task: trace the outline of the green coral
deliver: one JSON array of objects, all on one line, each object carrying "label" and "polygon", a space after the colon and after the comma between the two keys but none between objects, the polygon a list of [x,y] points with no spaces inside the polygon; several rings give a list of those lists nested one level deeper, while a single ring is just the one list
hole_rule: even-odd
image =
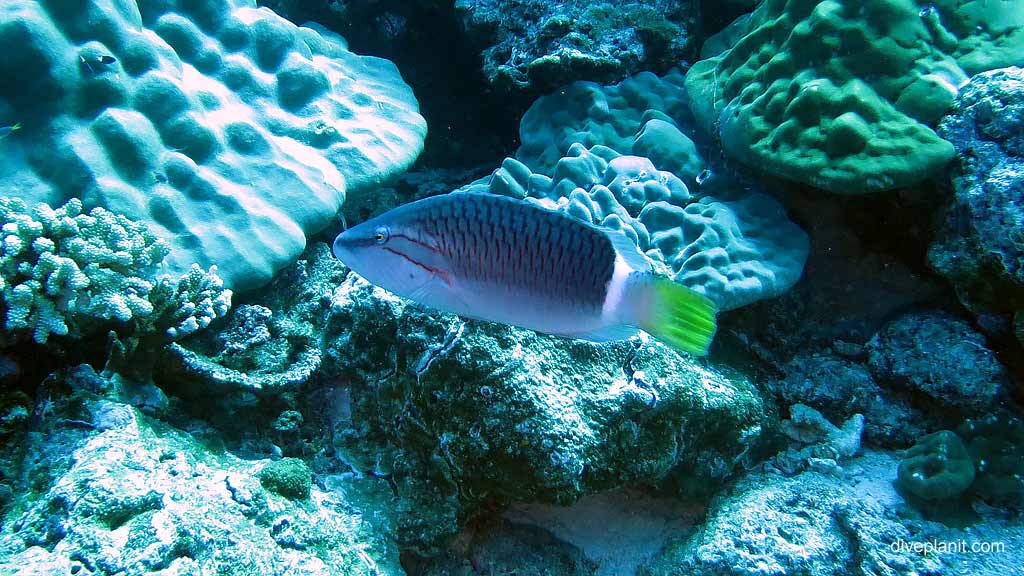
[{"label": "green coral", "polygon": [[304,461],[296,458],[285,458],[267,464],[257,475],[263,487],[292,500],[305,500],[309,498],[311,487],[311,473]]},{"label": "green coral", "polygon": [[977,470],[976,479],[971,490],[985,500],[995,504],[1021,507],[1024,503],[1024,421],[1015,417],[994,414],[983,418],[967,420],[957,428],[956,432],[964,442]]},{"label": "green coral", "polygon": [[908,449],[898,468],[898,484],[915,496],[930,501],[949,499],[964,493],[971,485],[975,477],[975,469],[967,450],[958,436],[951,431],[943,430],[922,437],[914,446]]},{"label": "green coral", "polygon": [[911,185],[936,173],[954,156],[953,146],[930,129],[953,102],[959,87],[974,73],[1015,63],[1024,49],[1024,2],[1017,0],[997,2],[943,0],[924,2],[905,0],[766,0],[751,14],[740,19],[705,45],[704,58],[689,70],[685,79],[694,113],[708,131],[719,135],[727,153],[758,169],[835,192],[858,194]]}]

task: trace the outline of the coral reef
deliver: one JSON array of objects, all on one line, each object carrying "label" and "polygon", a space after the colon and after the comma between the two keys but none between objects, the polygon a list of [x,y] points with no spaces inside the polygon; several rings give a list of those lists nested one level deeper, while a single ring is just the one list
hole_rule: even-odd
[{"label": "coral reef", "polygon": [[486,180],[463,187],[462,191],[481,191],[539,200],[541,204],[558,208],[577,218],[613,230],[622,230],[647,255],[656,269],[668,273],[674,280],[708,296],[722,309],[733,309],[762,298],[776,297],[793,285],[800,276],[808,250],[806,234],[787,219],[780,205],[767,195],[752,193],[736,199],[721,199],[710,196],[694,198],[681,180],[672,173],[659,170],[646,158],[622,155],[605,146],[595,146],[588,150],[577,142],[551,170],[552,176],[534,173],[523,163],[510,158]]},{"label": "coral reef", "polygon": [[[287,462],[245,461],[226,453],[209,450],[187,434],[155,421],[112,399],[117,394],[116,384],[101,379],[85,366],[51,377],[49,389],[66,391],[52,396],[50,405],[32,434],[21,436],[23,461],[13,479],[21,493],[12,504],[0,535],[0,572],[7,574],[136,574],[211,573],[235,575],[262,573],[372,575],[399,573],[397,554],[384,537],[360,517],[359,502],[309,485],[308,469],[304,483],[291,480],[275,485],[274,492],[263,489],[270,471],[293,466]],[[279,496],[277,492],[309,497],[301,504]]]},{"label": "coral reef", "polygon": [[907,450],[898,468],[898,484],[916,497],[931,501],[948,499],[960,495],[970,487],[975,477],[974,464],[963,443],[955,433],[946,429],[924,436],[913,446]]},{"label": "coral reef", "polygon": [[939,137],[931,128],[953,103],[959,88],[971,74],[1013,64],[1024,47],[1024,3],[1014,0],[995,3],[938,1],[924,5],[908,0],[826,1],[767,0],[706,43],[700,60],[686,74],[693,112],[706,131],[718,135],[727,154],[759,170],[837,193],[860,194],[912,185],[938,173],[954,155],[953,145]]},{"label": "coral reef", "polygon": [[[545,574],[553,576],[1012,574],[1021,566],[1013,545],[1024,540],[1024,426],[1019,407],[1024,310],[1020,273],[1021,68],[971,74],[1018,61],[1024,44],[1022,1],[779,0],[678,3],[433,0],[264,0],[293,16],[321,14],[346,40],[315,24],[296,26],[250,0],[12,1],[0,5],[0,192],[0,365],[0,574],[342,574],[356,576]],[[600,345],[439,312],[372,285],[330,253],[328,235],[417,198],[469,190],[509,196],[565,213],[635,241],[656,272],[710,296],[721,308],[714,346],[705,358],[684,357],[645,334]],[[418,156],[427,128],[410,89],[390,62],[354,52],[393,58],[432,112],[433,155],[401,174]],[[695,35],[750,10],[704,44],[703,61],[687,69]],[[931,543],[989,544],[993,553],[950,553],[920,547]],[[952,188],[928,181],[955,153]]]},{"label": "coral reef", "polygon": [[952,110],[939,125],[939,134],[953,143],[958,155],[953,178],[954,195],[942,218],[935,241],[927,253],[930,264],[953,283],[962,302],[979,316],[983,326],[998,332],[1009,332],[1011,315],[1024,309],[1024,207],[1021,200],[1024,195],[1024,144],[1019,136],[1024,130],[1024,68],[1006,68],[976,75],[961,91]]},{"label": "coral reef", "polygon": [[195,263],[218,266],[227,288],[255,288],[301,253],[308,235],[326,227],[348,195],[375,185],[413,162],[421,148],[426,128],[415,100],[390,62],[349,53],[342,38],[322,28],[300,28],[247,0],[213,0],[201,3],[167,0],[61,6],[18,0],[0,7],[0,48],[13,56],[0,64],[0,109],[5,117],[24,118],[23,128],[5,142],[5,157],[0,170],[0,189],[13,190],[28,203],[45,202],[53,206],[78,197],[86,208],[103,207],[145,224],[170,247],[168,266],[179,274]]},{"label": "coral reef", "polygon": [[501,92],[527,90],[537,92],[550,91],[576,80],[613,82],[643,70],[663,70],[685,58],[693,51],[690,30],[694,20],[693,8],[688,3],[675,0],[661,0],[645,3],[617,0],[597,3],[577,0],[555,3],[538,0],[516,0],[512,2],[489,0],[456,0],[455,7],[469,41],[482,50],[483,72],[489,84]]},{"label": "coral reef", "polygon": [[230,307],[232,292],[224,289],[214,266],[206,272],[196,264],[177,281],[167,276],[154,278],[168,252],[166,245],[151,234],[146,226],[101,208],[82,214],[82,202],[75,198],[56,210],[41,202],[30,210],[21,199],[2,197],[0,203],[3,243],[0,258],[0,287],[5,318],[5,336],[28,333],[36,343],[46,343],[51,335],[80,337],[103,326],[133,324],[132,332],[144,334],[163,334],[167,341],[177,340],[207,326],[213,320],[224,315]]},{"label": "coral reef", "polygon": [[903,389],[922,394],[951,411],[960,411],[966,414],[984,414],[993,409],[1007,379],[1006,370],[991,351],[985,347],[985,339],[966,322],[948,313],[907,314],[892,321],[866,345],[868,364],[876,380],[891,389]]}]

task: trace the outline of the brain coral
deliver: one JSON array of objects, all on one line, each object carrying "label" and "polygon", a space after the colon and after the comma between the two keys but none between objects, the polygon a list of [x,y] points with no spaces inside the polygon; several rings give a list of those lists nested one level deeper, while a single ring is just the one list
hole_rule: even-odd
[{"label": "brain coral", "polygon": [[743,162],[764,171],[838,193],[859,194],[915,184],[940,170],[954,154],[952,145],[938,137],[931,127],[952,103],[960,86],[974,73],[1019,62],[1024,46],[1024,0],[921,1],[903,0],[767,0],[705,45],[705,57],[688,71],[686,81],[695,115],[708,131],[719,135],[726,151]]},{"label": "brain coral", "polygon": [[238,288],[258,287],[303,250],[306,236],[326,226],[349,193],[357,192],[408,166],[420,152],[426,129],[415,99],[390,62],[349,53],[342,38],[316,27],[298,27],[247,0],[28,1],[10,0],[0,7],[0,121],[21,122],[22,129],[2,141],[4,161],[0,165],[0,189],[29,203],[60,204],[79,197],[86,208],[104,207],[143,222],[172,249],[167,261],[174,272],[186,272],[193,262],[218,265],[227,286]]},{"label": "brain coral", "polygon": [[555,166],[550,177],[532,172],[525,164],[510,158],[487,180],[473,183],[459,190],[484,191],[524,198],[532,198],[549,207],[556,207],[579,219],[614,230],[621,230],[635,242],[657,269],[670,275],[673,279],[706,295],[724,309],[733,309],[763,298],[774,297],[789,289],[800,278],[809,248],[808,237],[799,227],[789,221],[782,207],[768,195],[753,193],[738,199],[721,199],[710,196],[695,199],[680,179],[670,172],[658,170],[647,158],[623,155],[605,146],[595,146],[588,150],[577,142]]}]

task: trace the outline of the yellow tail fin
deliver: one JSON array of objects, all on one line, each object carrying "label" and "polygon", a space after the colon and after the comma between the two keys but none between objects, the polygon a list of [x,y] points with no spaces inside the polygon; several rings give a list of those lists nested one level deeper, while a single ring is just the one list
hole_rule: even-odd
[{"label": "yellow tail fin", "polygon": [[640,318],[639,327],[664,342],[681,351],[700,356],[706,355],[716,330],[716,317],[717,307],[711,300],[689,288],[665,278],[650,276],[650,303],[647,309],[646,318]]}]

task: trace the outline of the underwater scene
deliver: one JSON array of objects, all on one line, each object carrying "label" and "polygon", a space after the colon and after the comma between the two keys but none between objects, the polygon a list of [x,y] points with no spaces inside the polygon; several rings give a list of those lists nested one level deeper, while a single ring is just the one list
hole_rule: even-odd
[{"label": "underwater scene", "polygon": [[883,576],[1024,575],[1024,0],[0,0],[0,576]]}]

